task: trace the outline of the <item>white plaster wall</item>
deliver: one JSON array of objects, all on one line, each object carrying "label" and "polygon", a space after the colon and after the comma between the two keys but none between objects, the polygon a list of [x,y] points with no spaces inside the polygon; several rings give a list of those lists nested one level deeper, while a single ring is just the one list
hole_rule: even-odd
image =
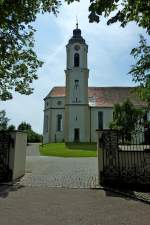
[{"label": "white plaster wall", "polygon": [[[64,108],[65,102],[65,97],[51,97],[51,108]],[[60,100],[61,104],[59,105],[58,103]]]},{"label": "white plaster wall", "polygon": [[[88,46],[86,44],[82,44],[76,43],[74,44],[69,44],[66,46],[67,58],[67,69],[71,69],[74,68],[74,54],[77,53],[80,55],[80,68],[87,68],[88,66],[87,60]],[[80,46],[80,50],[76,51],[74,48],[76,44],[77,45]]]},{"label": "white plaster wall", "polygon": [[[79,80],[79,86],[77,94],[78,96],[78,104],[88,104],[88,81],[89,73],[87,61],[88,46],[85,44],[73,43],[75,44],[69,44],[66,46],[67,54],[67,68],[65,72],[66,74],[66,104],[76,104],[75,97],[75,93],[74,89],[75,85],[75,80]],[[77,53],[80,55],[80,63],[79,67],[74,67],[74,54]],[[75,49],[75,45],[81,46],[80,47],[80,48],[77,52]]]},{"label": "white plaster wall", "polygon": [[24,175],[25,173],[25,169],[26,155],[27,139],[27,135],[26,133],[18,132],[16,134],[15,150],[14,167],[13,176],[13,180],[14,180]]},{"label": "white plaster wall", "polygon": [[[57,114],[62,114],[63,116],[63,131],[64,129],[64,111],[65,97],[51,97],[45,100],[49,103],[47,104],[45,103],[44,117],[43,136],[43,143],[45,144],[50,142],[54,142],[55,140],[55,133],[56,135],[56,140],[60,142],[64,139],[64,132],[58,132],[56,131],[57,125],[57,120],[56,122]],[[45,119],[47,115],[48,117],[48,132],[46,132],[45,127]],[[61,101],[61,104],[59,105],[58,106],[58,101]],[[55,113],[55,109],[56,111],[56,116]]]},{"label": "white plaster wall", "polygon": [[[79,127],[80,131],[80,141],[83,142],[96,142],[97,138],[96,133],[97,128],[98,130],[98,112],[101,111],[103,112],[103,126],[104,130],[109,128],[109,124],[112,120],[113,116],[113,110],[112,108],[92,107],[91,108],[91,120],[90,118],[90,111],[88,107],[89,106],[79,105],[71,105],[66,107],[67,113],[65,115],[65,109],[60,107],[61,108],[56,108],[58,99],[63,101],[63,106],[65,102],[65,98],[52,98],[51,101],[51,106],[53,106],[53,108],[47,109],[44,114],[48,116],[49,120],[48,125],[48,132],[43,134],[43,143],[55,142],[55,140],[58,142],[66,141],[69,142],[73,142],[74,140],[74,129]],[[57,131],[57,116],[58,114],[62,114],[63,120],[63,130],[61,131]],[[90,131],[90,127],[91,126],[91,134]],[[64,116],[67,115],[66,118]],[[91,121],[91,125],[90,125],[90,121]],[[77,121],[76,119],[77,116]],[[66,119],[66,123],[65,122]]]},{"label": "white plaster wall", "polygon": [[44,110],[51,108],[51,104],[52,104],[51,98],[48,98],[44,100]]},{"label": "white plaster wall", "polygon": [[85,69],[86,70],[82,70],[78,68],[71,71],[66,71],[66,84],[67,88],[66,103],[69,104],[76,104],[76,102],[74,100],[74,90],[75,80],[79,80],[79,89],[78,87],[79,102],[77,103],[82,104],[88,104],[88,75],[89,71]]},{"label": "white plaster wall", "polygon": [[[44,115],[43,130],[43,142],[44,144],[49,143],[50,139],[50,127],[51,115],[51,111],[52,110],[48,109],[44,111]],[[48,131],[46,131],[46,124],[47,120],[46,122],[46,116],[48,116],[48,122],[47,127],[48,125]]]},{"label": "white plaster wall", "polygon": [[[49,125],[50,127],[50,134],[51,132],[50,142],[63,142],[64,140],[64,109],[51,109],[51,121]],[[58,114],[62,114],[62,131],[57,131],[57,116]]]},{"label": "white plaster wall", "polygon": [[108,129],[109,127],[110,122],[113,120],[113,109],[111,108],[94,107],[93,107],[91,107],[91,140],[92,142],[96,142],[97,140],[97,136],[96,131],[98,128],[98,112],[101,111],[103,112],[103,129]]},{"label": "white plaster wall", "polygon": [[[44,110],[50,109],[53,108],[64,108],[65,102],[65,97],[50,97],[46,99],[45,98],[44,105]],[[59,105],[58,103],[60,100],[61,104]]]},{"label": "white plaster wall", "polygon": [[[66,134],[65,141],[68,142],[73,142],[74,140],[74,130],[75,128],[79,128],[80,130],[80,142],[89,142],[90,135],[89,128],[89,108],[88,106],[72,105],[74,106],[69,106],[66,108],[67,112],[67,117],[66,119],[68,120],[66,124],[67,124],[66,127],[67,131],[65,132]],[[77,121],[76,119],[77,116]]]},{"label": "white plaster wall", "polygon": [[14,145],[12,147],[11,145],[10,154],[10,158],[9,165],[11,170],[12,168],[13,174],[11,175],[13,175],[12,179],[14,180],[24,175],[25,173],[25,168],[26,156],[27,138],[27,134],[22,132],[19,132],[13,131],[11,132],[10,133],[11,137],[13,140]]}]

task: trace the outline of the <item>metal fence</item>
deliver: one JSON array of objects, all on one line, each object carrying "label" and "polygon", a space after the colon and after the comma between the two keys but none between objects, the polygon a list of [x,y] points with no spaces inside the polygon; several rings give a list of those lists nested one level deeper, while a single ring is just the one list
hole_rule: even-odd
[{"label": "metal fence", "polygon": [[102,178],[102,183],[110,183],[116,184],[114,183],[136,184],[150,184],[150,130],[144,131],[138,131],[130,133],[128,132],[123,132],[115,130],[103,130],[102,133],[100,142],[102,147],[103,167],[102,175],[103,179]]},{"label": "metal fence", "polygon": [[12,172],[9,168],[9,163],[10,147],[11,139],[10,135],[6,132],[4,131],[0,131],[0,182],[8,181],[10,180],[12,175]]}]

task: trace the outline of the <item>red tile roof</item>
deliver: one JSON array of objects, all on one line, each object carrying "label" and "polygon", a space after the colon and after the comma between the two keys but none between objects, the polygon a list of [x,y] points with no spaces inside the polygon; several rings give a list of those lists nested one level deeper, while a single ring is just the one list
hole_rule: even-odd
[{"label": "red tile roof", "polygon": [[[128,98],[132,101],[132,103],[136,106],[144,107],[146,104],[142,101],[139,98],[135,92],[133,87],[90,87],[88,88],[89,104],[92,106],[109,107],[113,107],[113,105],[117,103],[121,103]],[[54,87],[46,97],[46,98],[51,97],[65,97],[65,87]]]},{"label": "red tile roof", "polygon": [[48,95],[47,97],[64,97],[65,95],[65,87],[59,87],[61,86],[57,87],[52,88],[52,89]]}]

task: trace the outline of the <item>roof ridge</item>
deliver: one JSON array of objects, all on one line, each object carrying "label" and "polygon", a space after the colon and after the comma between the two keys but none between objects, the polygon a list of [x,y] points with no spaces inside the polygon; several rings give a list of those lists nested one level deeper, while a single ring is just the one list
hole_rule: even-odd
[{"label": "roof ridge", "polygon": [[90,86],[87,88],[136,88],[136,86]]},{"label": "roof ridge", "polygon": [[[135,88],[138,86],[90,86],[87,88]],[[67,88],[64,86],[55,86],[50,90],[53,90],[55,88]]]}]

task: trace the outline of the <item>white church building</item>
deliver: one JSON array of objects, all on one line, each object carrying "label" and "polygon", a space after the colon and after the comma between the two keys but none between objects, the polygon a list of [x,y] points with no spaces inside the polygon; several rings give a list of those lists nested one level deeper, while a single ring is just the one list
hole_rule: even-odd
[{"label": "white church building", "polygon": [[81,35],[81,30],[79,29],[77,23],[77,27],[73,31],[73,35],[66,46],[66,51],[67,55],[65,75],[66,75],[66,83],[64,87],[58,86],[53,88],[49,93],[44,99],[45,104],[44,113],[43,143],[58,142],[96,142],[97,137],[96,130],[99,129],[108,129],[109,125],[113,118],[113,106],[117,103],[121,103],[128,98],[132,101],[135,106],[140,107],[146,105],[131,91],[133,87],[89,87],[88,84],[89,73],[88,62],[88,46],[85,41]]}]

